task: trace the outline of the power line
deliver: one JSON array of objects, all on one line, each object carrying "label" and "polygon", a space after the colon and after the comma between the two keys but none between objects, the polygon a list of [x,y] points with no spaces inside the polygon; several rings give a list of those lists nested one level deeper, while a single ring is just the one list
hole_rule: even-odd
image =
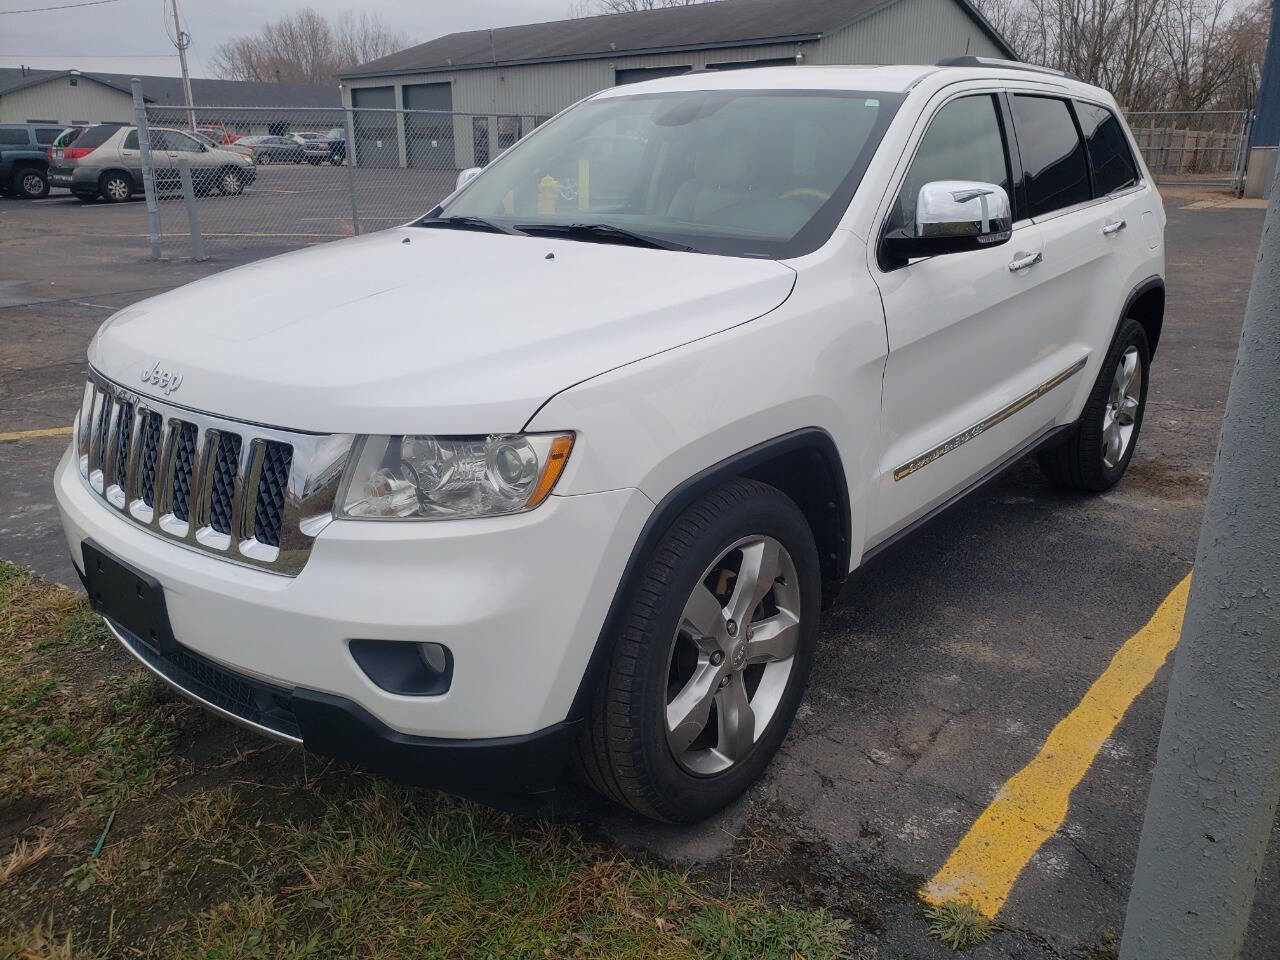
[{"label": "power line", "polygon": [[119,2],[119,0],[84,0],[84,2],[80,2],[35,8],[31,8],[12,10],[0,10],[0,15],[22,14],[27,13],[53,11],[74,8],[93,6]]},{"label": "power line", "polygon": [[22,52],[24,53],[0,53],[0,58],[49,59],[81,60],[92,59],[143,59],[170,58],[177,57],[177,53],[171,54],[134,54],[128,53],[91,55],[63,53],[47,53],[43,54]]}]

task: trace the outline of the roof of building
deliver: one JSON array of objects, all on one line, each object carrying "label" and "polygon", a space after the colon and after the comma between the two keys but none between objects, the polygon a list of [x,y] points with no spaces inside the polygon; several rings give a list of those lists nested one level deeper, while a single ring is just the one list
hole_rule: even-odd
[{"label": "roof of building", "polygon": [[[337,107],[341,104],[338,87],[293,83],[272,83],[196,78],[191,78],[193,100],[197,106],[244,106]],[[72,70],[45,70],[29,68],[0,68],[0,96],[44,83],[53,79],[76,75],[130,94],[132,75]],[[144,96],[148,102],[162,106],[185,104],[180,77],[141,76]]]},{"label": "roof of building", "polygon": [[[854,23],[893,4],[896,0],[716,0],[682,6],[454,33],[360,65],[342,75],[350,78],[407,73],[443,72],[451,70],[785,42],[811,41]],[[1006,55],[1016,60],[1018,55],[968,0],[954,0],[991,38]]]}]

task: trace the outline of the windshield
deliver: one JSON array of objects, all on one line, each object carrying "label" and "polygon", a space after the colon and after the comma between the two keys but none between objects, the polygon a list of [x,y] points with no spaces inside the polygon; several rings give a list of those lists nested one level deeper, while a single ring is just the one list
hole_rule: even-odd
[{"label": "windshield", "polygon": [[[827,240],[850,201],[882,135],[902,99],[900,94],[839,91],[685,91],[610,97],[585,102],[569,110],[505,153],[453,200],[432,212],[432,217],[475,217],[518,230],[540,226],[608,225],[702,252],[780,258],[811,252]],[[617,242],[606,233],[578,231],[575,237]]]}]

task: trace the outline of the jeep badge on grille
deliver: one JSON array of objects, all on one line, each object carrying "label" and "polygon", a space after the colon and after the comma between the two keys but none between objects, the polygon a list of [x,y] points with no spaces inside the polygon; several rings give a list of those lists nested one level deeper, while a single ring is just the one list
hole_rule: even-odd
[{"label": "jeep badge on grille", "polygon": [[158,387],[166,396],[170,395],[180,387],[183,380],[182,374],[175,371],[168,371],[161,368],[158,362],[152,366],[142,371],[141,380],[144,384],[148,384]]}]

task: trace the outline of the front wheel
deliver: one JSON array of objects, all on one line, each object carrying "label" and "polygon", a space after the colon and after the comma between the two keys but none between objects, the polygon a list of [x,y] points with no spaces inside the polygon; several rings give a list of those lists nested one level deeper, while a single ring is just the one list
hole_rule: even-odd
[{"label": "front wheel", "polygon": [[807,521],[795,503],[775,488],[740,478],[702,497],[679,516],[648,559],[628,595],[608,673],[595,694],[576,751],[578,766],[588,783],[604,795],[648,817],[678,823],[700,821],[731,802],[759,777],[783,741],[803,694],[815,649],[821,588],[817,551]]},{"label": "front wheel", "polygon": [[1038,461],[1046,477],[1063,486],[1081,491],[1102,492],[1117,484],[1125,472],[1134,453],[1142,423],[1149,380],[1150,350],[1145,330],[1137,321],[1126,317],[1117,333],[1079,420],[1064,443],[1039,453]]}]

